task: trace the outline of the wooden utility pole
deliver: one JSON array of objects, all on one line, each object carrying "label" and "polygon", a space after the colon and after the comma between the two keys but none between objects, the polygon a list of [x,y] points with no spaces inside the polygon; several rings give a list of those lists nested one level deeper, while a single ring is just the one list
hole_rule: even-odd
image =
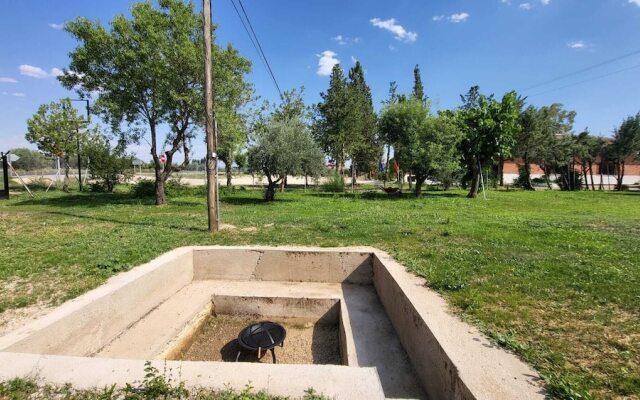
[{"label": "wooden utility pole", "polygon": [[2,157],[3,179],[3,190],[0,194],[0,199],[4,198],[9,199],[9,170],[8,155],[5,153],[0,153],[1,159]]},{"label": "wooden utility pole", "polygon": [[208,197],[208,221],[209,231],[213,233],[218,231],[219,227],[219,217],[217,199],[218,195],[217,168],[217,127],[215,122],[214,105],[214,96],[212,70],[212,57],[211,4],[211,0],[203,0],[203,23],[204,45],[205,81],[204,95],[205,99],[205,127],[207,147],[207,175]]}]

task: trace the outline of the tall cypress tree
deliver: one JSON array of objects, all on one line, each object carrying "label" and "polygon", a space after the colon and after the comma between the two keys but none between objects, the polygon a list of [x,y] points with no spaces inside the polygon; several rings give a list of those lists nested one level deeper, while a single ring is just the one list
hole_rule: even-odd
[{"label": "tall cypress tree", "polygon": [[347,117],[349,113],[349,99],[347,89],[347,83],[340,65],[336,63],[331,72],[329,89],[325,92],[321,93],[322,101],[315,106],[314,136],[321,146],[327,155],[334,159],[336,163],[336,167],[341,173],[345,162],[349,155],[348,150],[348,144],[350,139],[348,135],[347,121]]},{"label": "tall cypress tree", "polygon": [[424,87],[421,78],[421,74],[420,70],[419,65],[416,65],[414,69],[414,84],[412,96],[423,103],[425,103],[427,99],[424,92]]},{"label": "tall cypress tree", "polygon": [[362,172],[369,172],[377,168],[377,164],[382,153],[382,145],[378,137],[377,128],[377,118],[373,106],[371,91],[365,80],[364,71],[360,62],[356,62],[355,66],[349,71],[348,95],[350,105],[348,122],[350,137],[350,152],[353,166],[358,170]]}]

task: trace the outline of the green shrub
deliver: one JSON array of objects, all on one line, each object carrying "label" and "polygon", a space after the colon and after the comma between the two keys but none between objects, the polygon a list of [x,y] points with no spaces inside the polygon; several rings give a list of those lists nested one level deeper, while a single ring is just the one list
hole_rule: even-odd
[{"label": "green shrub", "polygon": [[327,192],[345,192],[345,184],[343,176],[338,173],[335,173],[329,176],[329,180],[323,186],[323,190]]},{"label": "green shrub", "polygon": [[133,185],[133,189],[132,192],[135,197],[150,197],[155,196],[155,181],[147,179],[142,179]]}]

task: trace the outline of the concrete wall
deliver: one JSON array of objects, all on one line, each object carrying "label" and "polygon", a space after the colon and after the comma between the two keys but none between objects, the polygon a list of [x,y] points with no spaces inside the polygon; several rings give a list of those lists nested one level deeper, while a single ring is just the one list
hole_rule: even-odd
[{"label": "concrete wall", "polygon": [[400,265],[385,253],[377,251],[373,262],[374,284],[379,297],[426,393],[432,399],[545,399],[544,392],[536,372],[509,353],[495,346],[475,328],[463,322],[449,313],[447,304],[440,296],[424,287],[424,280],[406,271],[404,266]]},{"label": "concrete wall", "polygon": [[303,322],[309,322],[327,324],[338,324],[340,310],[339,299],[325,298],[306,298],[239,296],[217,295],[213,294],[213,312],[216,314],[227,314],[231,315],[240,314],[257,315],[263,317],[276,317],[294,319]]},{"label": "concrete wall", "polygon": [[170,252],[144,265],[110,279],[106,284],[75,299],[33,323],[0,339],[0,350],[5,351],[66,355],[87,356],[95,353],[154,308],[193,280],[193,259],[191,249],[181,248]]},{"label": "concrete wall", "polygon": [[210,248],[194,248],[194,280],[201,280],[217,279],[226,280],[249,280],[272,281],[309,282],[366,284],[371,284],[372,280],[371,252],[343,251],[332,249],[303,250],[264,248]]}]

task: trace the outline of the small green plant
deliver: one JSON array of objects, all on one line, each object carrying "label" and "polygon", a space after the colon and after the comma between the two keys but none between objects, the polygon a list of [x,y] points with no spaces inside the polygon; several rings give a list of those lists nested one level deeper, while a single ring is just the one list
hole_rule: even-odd
[{"label": "small green plant", "polygon": [[328,180],[323,186],[323,190],[327,192],[341,193],[345,191],[345,186],[344,179],[342,175],[336,172],[330,175]]},{"label": "small green plant", "polygon": [[128,383],[124,390],[125,398],[133,400],[172,399],[188,399],[189,393],[182,382],[174,384],[171,376],[165,372],[162,375],[159,370],[152,365],[150,361],[147,361],[144,368],[145,374],[144,378],[140,386],[134,386]]},{"label": "small green plant", "polygon": [[151,197],[155,195],[155,184],[152,180],[146,179],[142,179],[133,185],[132,190],[132,195],[138,198]]}]

